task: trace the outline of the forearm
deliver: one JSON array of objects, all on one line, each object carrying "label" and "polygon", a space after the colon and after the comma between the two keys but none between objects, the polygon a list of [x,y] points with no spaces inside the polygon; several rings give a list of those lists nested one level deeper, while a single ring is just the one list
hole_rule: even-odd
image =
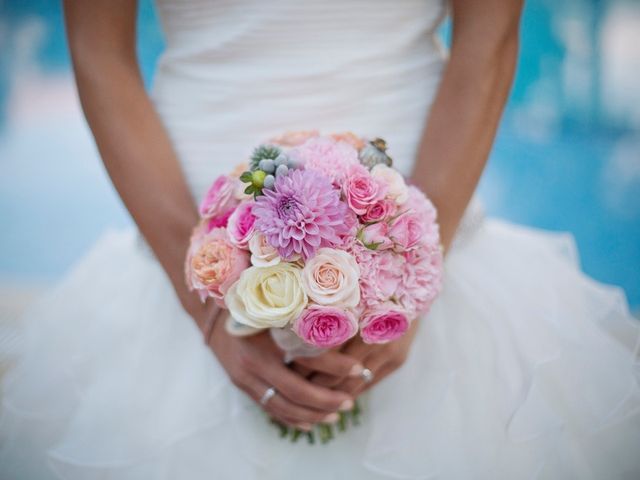
[{"label": "forearm", "polygon": [[[121,198],[170,279],[183,305],[192,305],[195,297],[187,291],[183,274],[183,262],[191,230],[198,220],[196,207],[190,194],[172,146],[163,126],[145,90],[133,52],[122,50],[107,41],[93,44],[81,30],[84,24],[78,20],[70,28],[69,40],[81,103],[105,166]],[[99,29],[102,25],[94,25],[93,29]],[[125,41],[120,34],[117,41]],[[67,16],[76,13],[72,10]]]},{"label": "forearm", "polygon": [[[429,196],[438,209],[442,240],[445,248],[449,247],[458,225],[471,198],[487,161],[501,115],[512,81],[516,63],[518,45],[517,18],[515,25],[505,23],[502,32],[489,34],[482,31],[482,25],[477,23],[455,36],[450,57],[424,129],[412,178],[415,183]],[[475,37],[482,39],[473,41]]]}]

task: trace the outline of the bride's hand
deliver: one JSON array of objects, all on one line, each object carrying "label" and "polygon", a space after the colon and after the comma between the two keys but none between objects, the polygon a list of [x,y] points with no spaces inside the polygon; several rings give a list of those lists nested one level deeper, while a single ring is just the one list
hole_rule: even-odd
[{"label": "bride's hand", "polygon": [[218,310],[218,316],[208,337],[208,343],[235,385],[245,392],[259,404],[266,391],[271,387],[278,392],[262,407],[272,417],[284,423],[308,431],[315,423],[335,423],[339,417],[337,412],[351,409],[353,405],[352,397],[338,389],[331,389],[311,382],[285,365],[283,353],[274,343],[270,335],[266,332],[246,337],[231,336],[226,330],[224,324],[226,313]]},{"label": "bride's hand", "polygon": [[402,366],[407,357],[418,328],[418,321],[414,321],[407,332],[397,340],[384,344],[373,345],[364,343],[359,336],[354,338],[342,349],[342,353],[349,356],[371,371],[372,376],[368,382],[363,375],[347,378],[315,372],[310,378],[315,384],[348,393],[354,398],[373,386]]}]

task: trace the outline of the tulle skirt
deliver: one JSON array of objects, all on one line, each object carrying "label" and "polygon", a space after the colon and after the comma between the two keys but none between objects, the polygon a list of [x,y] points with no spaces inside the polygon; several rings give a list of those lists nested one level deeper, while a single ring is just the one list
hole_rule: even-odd
[{"label": "tulle skirt", "polygon": [[140,244],[134,232],[108,233],[55,290],[45,296],[27,315],[21,352],[4,382],[1,424],[0,479],[260,479],[403,479],[640,478],[640,370],[637,354],[638,329],[620,289],[599,284],[580,272],[571,238],[487,219],[448,254],[443,293],[422,323],[406,364],[363,397],[363,421],[325,446],[282,440],[260,409],[231,383],[190,318],[182,310],[159,264]]}]

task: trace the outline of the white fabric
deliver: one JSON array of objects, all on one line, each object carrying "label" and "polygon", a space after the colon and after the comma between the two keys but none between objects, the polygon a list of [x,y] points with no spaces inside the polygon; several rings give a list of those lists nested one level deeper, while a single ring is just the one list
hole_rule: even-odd
[{"label": "white fabric", "polygon": [[[446,261],[445,290],[421,325],[406,365],[364,397],[363,423],[324,447],[282,441],[257,406],[233,386],[177,300],[161,268],[137,241],[136,232],[108,233],[57,288],[42,298],[26,317],[22,351],[4,383],[0,455],[0,478],[17,479],[291,479],[402,479],[640,478],[640,394],[637,355],[638,330],[620,289],[598,284],[580,272],[571,238],[484,219],[480,210],[469,215]],[[280,0],[272,3],[255,0],[184,1],[159,4],[169,46],[160,63],[154,97],[197,197],[215,175],[243,159],[256,141],[287,129],[316,127],[329,132],[350,129],[388,139],[400,169],[409,170],[422,125],[444,62],[431,33],[444,10],[437,1]]]}]

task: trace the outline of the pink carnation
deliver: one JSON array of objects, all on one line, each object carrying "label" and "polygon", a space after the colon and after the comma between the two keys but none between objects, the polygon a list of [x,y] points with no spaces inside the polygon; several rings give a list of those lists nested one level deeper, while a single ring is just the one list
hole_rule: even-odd
[{"label": "pink carnation", "polygon": [[427,312],[441,290],[443,266],[443,259],[442,252],[438,246],[425,247],[405,252],[400,285],[397,292],[398,301],[412,317],[416,317]]},{"label": "pink carnation", "polygon": [[319,247],[333,247],[341,244],[349,228],[345,223],[345,218],[348,207],[340,199],[339,190],[335,189],[328,177],[315,170],[300,170],[296,169],[285,175],[277,176],[273,190],[264,190],[264,194],[258,197],[252,211],[256,217],[255,229],[264,234],[269,244],[276,248],[283,259],[289,260],[299,254],[305,260],[313,256]]},{"label": "pink carnation", "polygon": [[353,314],[346,310],[330,307],[318,306],[314,305],[305,309],[302,313],[293,323],[293,330],[302,340],[308,344],[321,348],[332,348],[341,345],[356,334],[358,330],[358,324]]},{"label": "pink carnation", "polygon": [[229,210],[233,208],[238,204],[238,200],[235,198],[236,182],[234,179],[226,175],[220,175],[211,186],[207,192],[199,208],[201,216],[208,219],[226,214]]},{"label": "pink carnation", "polygon": [[227,229],[231,243],[240,248],[246,249],[249,240],[254,231],[255,216],[253,215],[252,210],[255,203],[252,201],[248,201],[240,204],[231,215],[228,222]]},{"label": "pink carnation", "polygon": [[402,255],[396,253],[391,250],[370,250],[358,243],[354,243],[350,252],[356,259],[360,272],[361,303],[361,307],[371,307],[383,302],[390,300],[397,292],[401,286],[404,258]]},{"label": "pink carnation", "polygon": [[315,137],[309,139],[303,144],[295,148],[291,149],[289,153],[290,157],[302,164],[304,168],[317,171],[331,178],[335,185],[341,185],[344,181],[350,168],[359,165],[358,152],[353,146],[345,142],[340,141],[336,141],[326,137]]},{"label": "pink carnation", "polygon": [[197,291],[203,302],[208,296],[213,297],[220,306],[224,306],[223,296],[231,285],[239,278],[241,273],[249,266],[249,257],[247,253],[237,248],[230,243],[225,229],[218,227],[207,234],[198,229],[192,238],[188,252],[185,267],[186,282],[191,291]]},{"label": "pink carnation", "polygon": [[347,177],[343,187],[344,193],[348,204],[353,211],[359,215],[364,215],[368,208],[383,198],[386,191],[385,186],[372,176],[366,168],[359,164],[350,168],[347,173]]},{"label": "pink carnation", "polygon": [[406,332],[409,326],[409,321],[406,314],[393,304],[383,304],[374,309],[366,311],[362,316],[360,322],[360,331],[362,339],[365,343],[374,344],[385,343],[397,339]]}]

